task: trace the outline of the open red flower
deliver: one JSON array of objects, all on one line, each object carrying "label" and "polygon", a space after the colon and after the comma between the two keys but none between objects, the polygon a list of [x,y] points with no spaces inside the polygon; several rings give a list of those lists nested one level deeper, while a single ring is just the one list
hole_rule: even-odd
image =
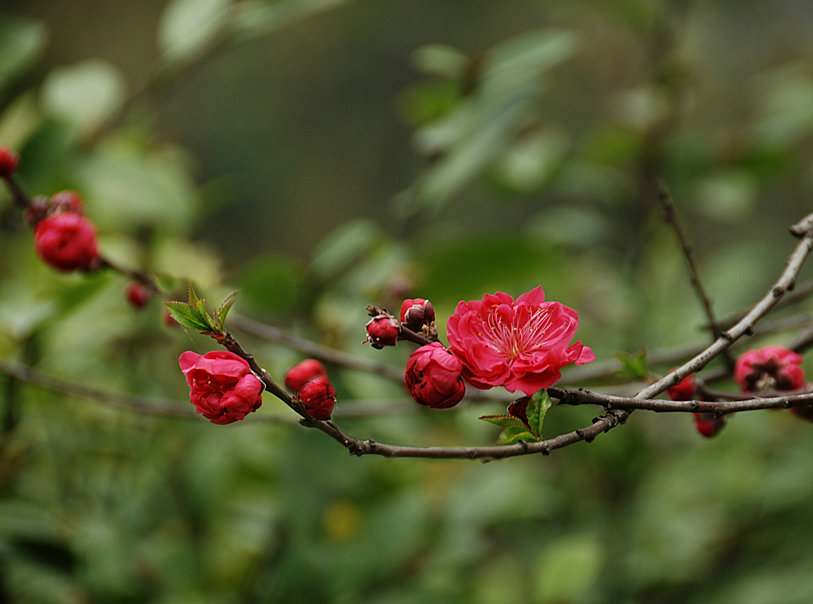
[{"label": "open red flower", "polygon": [[779,390],[795,390],[801,388],[805,382],[805,373],[801,366],[802,356],[782,346],[767,346],[760,349],[755,349],[745,352],[737,359],[734,370],[734,377],[744,392],[757,392],[770,389]]},{"label": "open red flower", "polygon": [[247,414],[256,411],[262,404],[261,392],[264,386],[257,376],[253,374],[247,361],[230,351],[215,351],[202,355],[187,350],[179,357],[179,364],[190,388],[190,400],[197,412],[216,424],[227,424],[244,419]]},{"label": "open red flower", "polygon": [[405,382],[414,400],[420,404],[435,408],[448,408],[454,406],[464,397],[466,388],[462,377],[463,367],[460,361],[440,343],[436,342],[418,348],[412,353],[408,360],[405,373]]},{"label": "open red flower", "polygon": [[48,216],[39,221],[34,228],[35,247],[38,254],[47,264],[61,271],[67,272],[79,269],[89,270],[98,256],[95,228],[89,220],[80,214],[72,212],[60,212]]},{"label": "open red flower", "polygon": [[566,365],[592,362],[596,358],[591,349],[580,342],[569,344],[578,326],[578,315],[574,310],[558,302],[546,302],[542,288],[538,287],[516,299],[502,292],[484,296],[481,301],[461,301],[447,323],[448,336],[451,350],[464,366],[464,377],[477,388],[486,389],[495,386],[503,386],[511,392],[518,390],[530,395],[557,382],[561,376],[560,369]]}]

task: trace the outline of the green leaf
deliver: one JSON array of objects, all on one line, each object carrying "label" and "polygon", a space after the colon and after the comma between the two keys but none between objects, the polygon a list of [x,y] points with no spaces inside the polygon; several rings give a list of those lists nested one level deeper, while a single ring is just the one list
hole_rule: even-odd
[{"label": "green leaf", "polygon": [[235,293],[230,294],[218,308],[217,313],[217,319],[218,327],[222,330],[225,324],[225,320],[227,315],[234,303],[236,298],[236,291]]},{"label": "green leaf", "polygon": [[166,305],[172,318],[182,325],[189,328],[205,332],[209,332],[213,330],[200,315],[198,311],[187,304],[182,302],[167,302]]},{"label": "green leaf", "polygon": [[542,430],[546,414],[553,404],[546,390],[540,390],[534,394],[528,404],[526,411],[528,422],[528,426],[538,441],[542,436]]},{"label": "green leaf", "polygon": [[485,415],[478,418],[504,428],[520,428],[527,431],[528,427],[518,418],[510,415]]},{"label": "green leaf", "polygon": [[77,125],[84,131],[94,128],[114,112],[125,98],[125,82],[119,71],[109,62],[99,59],[90,59],[70,66],[57,68],[49,73],[42,85],[41,94],[43,105],[50,114]]},{"label": "green leaf", "polygon": [[523,425],[521,428],[511,427],[506,428],[497,438],[496,444],[501,445],[507,445],[516,443],[520,441],[534,442],[538,440],[535,436],[528,431]]},{"label": "green leaf", "polygon": [[167,6],[160,20],[158,30],[158,44],[166,60],[172,62],[189,60],[205,50],[223,30],[230,15],[228,11],[230,0],[173,0]]},{"label": "green leaf", "polygon": [[647,364],[647,349],[645,348],[634,356],[623,352],[618,352],[613,355],[620,361],[622,368],[617,375],[625,377],[630,377],[638,379],[647,379],[651,374]]}]

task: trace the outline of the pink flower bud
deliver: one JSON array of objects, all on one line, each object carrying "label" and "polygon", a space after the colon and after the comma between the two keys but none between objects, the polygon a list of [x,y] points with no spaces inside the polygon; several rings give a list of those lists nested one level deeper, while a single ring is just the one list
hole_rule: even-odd
[{"label": "pink flower bud", "polygon": [[743,392],[759,392],[765,390],[797,390],[805,384],[805,371],[801,368],[802,356],[782,346],[767,346],[763,348],[750,350],[744,353],[737,359],[734,370],[734,378],[740,386]]},{"label": "pink flower bud", "polygon": [[19,161],[18,155],[11,148],[4,146],[0,146],[0,177],[9,177],[16,171]]},{"label": "pink flower bud", "polygon": [[72,212],[61,212],[46,217],[37,223],[34,229],[35,246],[38,254],[43,260],[55,269],[66,272],[79,269],[89,270],[94,262],[98,257],[95,228],[87,218]]},{"label": "pink flower bud", "polygon": [[141,309],[148,303],[154,292],[142,282],[134,281],[128,285],[125,294],[128,302],[134,309]]},{"label": "pink flower bud", "polygon": [[299,399],[305,408],[309,416],[316,420],[325,420],[329,419],[336,402],[336,391],[326,376],[317,375],[305,383],[297,393]]},{"label": "pink flower bud", "polygon": [[420,332],[423,326],[431,324],[435,319],[435,313],[433,305],[427,300],[419,298],[417,299],[408,299],[404,300],[401,307],[400,316],[401,322],[408,328],[413,331]]},{"label": "pink flower bud", "polygon": [[318,360],[312,359],[306,359],[290,369],[285,376],[285,385],[291,392],[297,392],[310,380],[319,376],[328,377],[324,367]]},{"label": "pink flower bud", "polygon": [[672,401],[686,401],[693,400],[696,393],[692,375],[690,374],[678,383],[678,384],[667,389],[667,394]]},{"label": "pink flower bud", "polygon": [[417,349],[410,356],[407,363],[405,374],[405,381],[412,397],[417,403],[434,408],[449,408],[460,402],[465,394],[466,388],[462,377],[463,365],[452,353],[436,341]]},{"label": "pink flower bud", "polygon": [[374,317],[366,324],[367,336],[367,341],[371,343],[372,347],[379,349],[388,346],[395,346],[400,332],[400,326],[398,321],[394,318],[385,314],[379,314]]},{"label": "pink flower bud", "polygon": [[[693,413],[696,429],[701,435],[707,438],[712,438],[725,426],[725,417],[715,417],[715,413]],[[682,399],[674,399],[678,401]]]},{"label": "pink flower bud", "polygon": [[257,376],[252,373],[248,362],[232,352],[226,351],[213,351],[202,356],[187,350],[179,357],[179,364],[190,388],[190,401],[198,412],[215,424],[228,424],[245,418],[247,414],[255,411],[261,406],[263,385]]},{"label": "pink flower bud", "polygon": [[80,196],[76,191],[68,190],[63,190],[52,195],[49,202],[54,211],[66,211],[78,213],[83,213],[83,204]]}]

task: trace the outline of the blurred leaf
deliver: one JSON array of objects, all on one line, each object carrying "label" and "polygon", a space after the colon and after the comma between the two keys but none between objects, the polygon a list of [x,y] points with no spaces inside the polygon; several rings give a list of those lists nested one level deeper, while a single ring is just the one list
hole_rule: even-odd
[{"label": "blurred leaf", "polygon": [[241,303],[258,313],[285,313],[293,311],[298,301],[303,278],[303,271],[300,263],[279,254],[270,253],[244,263],[238,270],[233,280],[241,294]]},{"label": "blurred leaf", "polygon": [[569,147],[569,138],[564,131],[557,129],[549,129],[542,131],[536,131],[532,134],[523,137],[507,151],[499,161],[495,170],[497,178],[504,184],[517,192],[526,193],[534,191],[546,183],[565,158],[566,153]]},{"label": "blurred leaf", "polygon": [[33,19],[5,16],[0,19],[0,90],[4,89],[14,78],[36,61],[45,47],[47,32],[45,25]]},{"label": "blurred leaf", "polygon": [[454,79],[461,77],[463,73],[470,63],[470,59],[463,53],[454,47],[440,44],[426,44],[412,53],[412,61],[416,69],[424,73]]},{"label": "blurred leaf", "polygon": [[585,601],[588,591],[596,581],[604,559],[604,551],[596,537],[590,534],[576,534],[566,536],[551,544],[545,552],[538,558],[533,580],[534,590],[534,600],[541,602],[576,603]]},{"label": "blurred leaf", "polygon": [[267,34],[292,25],[311,16],[337,8],[347,4],[353,0],[281,0],[271,3],[260,1],[253,1],[242,2],[237,5],[238,10],[234,19],[234,26],[243,37],[248,39]]},{"label": "blurred leaf", "polygon": [[108,117],[119,107],[125,96],[125,84],[123,78],[115,67],[109,62],[99,59],[91,59],[66,67],[56,68],[49,73],[42,85],[41,96],[43,108],[52,115],[76,124],[85,132],[92,129]]},{"label": "blurred leaf", "polygon": [[700,180],[696,183],[696,196],[701,203],[700,210],[707,217],[728,222],[744,217],[750,214],[756,204],[760,188],[751,173],[740,169],[731,170]]},{"label": "blurred leaf", "polygon": [[398,103],[399,112],[404,120],[413,127],[422,126],[442,118],[454,109],[460,98],[459,84],[448,81],[436,81],[432,80],[420,83],[410,87],[399,96]]},{"label": "blurred leaf", "polygon": [[620,376],[636,379],[646,379],[650,377],[651,373],[647,364],[647,356],[648,350],[645,348],[633,355],[623,352],[617,352],[613,355],[620,361],[622,367],[617,374]]},{"label": "blurred leaf", "polygon": [[188,60],[206,48],[222,30],[229,14],[227,10],[232,0],[172,0],[166,7],[159,23],[157,36],[159,49],[167,60],[174,62]]},{"label": "blurred leaf", "polygon": [[326,280],[334,277],[340,272],[347,269],[367,251],[378,242],[381,236],[380,230],[372,221],[365,219],[350,220],[339,227],[325,237],[316,249],[311,264],[312,271],[321,279]]}]

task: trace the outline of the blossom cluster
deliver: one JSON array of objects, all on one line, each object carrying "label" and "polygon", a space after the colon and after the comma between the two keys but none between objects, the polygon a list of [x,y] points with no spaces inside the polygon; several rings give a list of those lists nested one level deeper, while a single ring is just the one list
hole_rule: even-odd
[{"label": "blossom cluster", "polygon": [[[529,396],[557,382],[563,367],[574,364],[579,365],[593,361],[596,355],[580,341],[571,343],[578,326],[578,313],[560,302],[547,301],[541,286],[519,296],[516,300],[504,291],[486,295],[481,300],[461,301],[447,323],[449,348],[436,341],[423,345],[410,355],[405,369],[405,382],[413,399],[420,404],[434,408],[451,408],[464,398],[467,383],[477,388],[484,389],[500,386],[512,392],[519,391]],[[399,321],[387,313],[378,313],[367,325],[368,340],[375,347],[394,345],[404,331],[436,333],[434,329],[435,312],[430,302],[421,298],[404,300]]]}]

